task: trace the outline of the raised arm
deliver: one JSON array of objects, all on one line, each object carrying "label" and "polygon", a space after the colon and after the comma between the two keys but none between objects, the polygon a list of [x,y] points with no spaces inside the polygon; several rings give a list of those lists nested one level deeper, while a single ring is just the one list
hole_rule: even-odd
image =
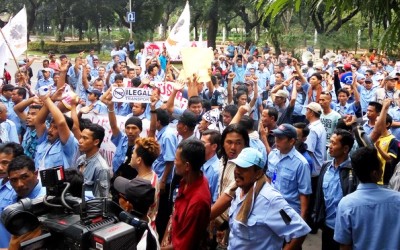
[{"label": "raised arm", "polygon": [[168,99],[166,104],[167,108],[166,108],[169,113],[172,114],[173,114],[174,108],[174,104],[175,98],[178,92],[179,91],[180,91],[184,88],[185,84],[183,81],[179,81],[181,82],[175,82],[174,87],[170,96]]},{"label": "raised arm", "polygon": [[120,133],[120,131],[117,124],[117,121],[114,109],[114,104],[112,101],[112,97],[111,88],[104,94],[104,98],[101,101],[107,105],[107,108],[110,126],[112,131],[112,135],[115,137],[116,136]]},{"label": "raised arm", "polygon": [[303,84],[307,83],[307,80],[304,76],[301,69],[300,69],[297,59],[293,59],[292,61],[296,71],[299,77],[301,83]]},{"label": "raised arm", "polygon": [[257,82],[258,78],[256,77],[254,77],[254,84],[253,86],[254,90],[254,94],[252,99],[251,100],[249,106],[250,104],[250,108],[253,108],[257,100],[258,96],[258,86]]},{"label": "raised arm", "polygon": [[249,112],[248,107],[245,106],[247,105],[243,105],[239,107],[238,111],[232,119],[229,125],[239,123],[242,117],[248,112]]},{"label": "raised arm", "polygon": [[371,141],[375,143],[379,138],[384,130],[386,126],[386,121],[387,113],[389,109],[391,101],[391,99],[384,99],[382,105],[382,109],[380,114],[370,135],[370,137]]},{"label": "raised arm", "polygon": [[231,104],[233,99],[233,94],[232,83],[234,76],[235,78],[235,73],[231,72],[230,74],[229,72],[227,83],[227,90],[228,104]]},{"label": "raised arm", "polygon": [[27,117],[27,115],[24,111],[27,107],[34,103],[39,103],[39,99],[36,97],[29,97],[31,98],[22,101],[16,105],[14,106],[14,110],[17,115],[20,119],[20,120],[25,122]]}]

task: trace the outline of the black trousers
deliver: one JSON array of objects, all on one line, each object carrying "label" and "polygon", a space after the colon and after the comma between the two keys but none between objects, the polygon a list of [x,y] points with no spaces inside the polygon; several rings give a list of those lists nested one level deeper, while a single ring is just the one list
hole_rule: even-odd
[{"label": "black trousers", "polygon": [[326,226],[324,226],[324,227],[322,230],[322,250],[339,250],[340,248],[340,244],[336,242],[333,238],[334,234],[334,230]]},{"label": "black trousers", "polygon": [[156,220],[156,224],[157,232],[159,236],[159,241],[161,242],[163,238],[169,219],[172,212],[172,207],[169,201],[169,197],[171,186],[170,184],[166,184],[165,191],[164,193],[160,194],[159,201],[159,206],[157,215]]}]

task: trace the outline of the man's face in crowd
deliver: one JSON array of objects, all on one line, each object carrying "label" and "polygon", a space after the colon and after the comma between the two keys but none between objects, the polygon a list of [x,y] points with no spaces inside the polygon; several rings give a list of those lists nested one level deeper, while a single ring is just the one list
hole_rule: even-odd
[{"label": "man's face in crowd", "polygon": [[397,78],[395,79],[386,81],[386,89],[388,90],[392,90],[394,89],[397,82]]},{"label": "man's face in crowd", "polygon": [[256,180],[262,175],[261,170],[261,169],[255,166],[253,166],[249,168],[242,168],[237,165],[236,166],[234,170],[234,176],[237,187],[247,190],[254,185],[255,180]]},{"label": "man's face in crowd", "polygon": [[367,108],[367,110],[366,115],[369,121],[376,121],[376,120],[379,115],[379,113],[377,112],[375,107],[369,105]]},{"label": "man's face in crowd", "polygon": [[227,134],[225,139],[223,143],[224,150],[228,157],[228,159],[232,159],[236,158],[245,146],[245,141],[241,134],[234,132],[232,132]]},{"label": "man's face in crowd", "polygon": [[43,75],[45,79],[48,79],[50,76],[50,72],[46,70],[47,71],[43,71]]},{"label": "man's face in crowd", "polygon": [[10,90],[5,90],[7,91],[2,91],[2,95],[8,100],[11,99],[12,95],[12,92],[14,91]]},{"label": "man's face in crowd", "polygon": [[56,141],[59,137],[58,130],[57,126],[54,121],[52,121],[48,130],[48,133],[47,138],[50,143],[52,143]]},{"label": "man's face in crowd", "polygon": [[93,88],[98,90],[102,92],[104,88],[104,82],[101,80],[96,80],[93,85]]},{"label": "man's face in crowd", "polygon": [[178,148],[176,152],[174,164],[175,164],[175,171],[177,175],[182,176],[189,171],[189,163],[184,161],[181,157],[182,149],[180,148]]},{"label": "man's face in crowd", "polygon": [[131,160],[129,165],[134,168],[137,168],[138,164],[137,163],[138,158],[137,153],[137,145],[136,145],[132,153]]},{"label": "man's face in crowd", "polygon": [[201,138],[201,140],[205,147],[205,154],[207,155],[211,155],[215,153],[216,151],[216,144],[211,144],[210,139],[210,135],[203,135]]},{"label": "man's face in crowd", "polygon": [[118,63],[115,69],[116,74],[117,73],[121,73],[122,69],[122,68],[121,64]]},{"label": "man's face in crowd", "polygon": [[39,111],[39,109],[31,108],[30,108],[27,114],[26,123],[27,126],[30,127],[34,127],[35,123],[36,116]]},{"label": "man's face in crowd", "polygon": [[139,67],[135,67],[135,71],[137,76],[139,76],[141,73],[141,68]]},{"label": "man's face in crowd", "polygon": [[134,143],[137,138],[138,138],[141,131],[140,130],[136,125],[132,124],[125,126],[125,132],[128,138],[128,142],[133,143]]},{"label": "man's face in crowd", "polygon": [[340,92],[338,96],[338,101],[339,99],[340,104],[345,105],[348,99],[348,97],[346,93]]},{"label": "man's face in crowd", "polygon": [[93,64],[94,68],[97,68],[99,64],[99,61],[95,59],[94,61],[93,59]]},{"label": "man's face in crowd", "polygon": [[152,71],[149,73],[153,76],[156,76],[157,75],[159,70],[158,67],[154,67]]},{"label": "man's face in crowd", "polygon": [[237,59],[236,63],[238,67],[241,67],[242,65],[242,60],[241,59]]},{"label": "man's face in crowd", "polygon": [[136,73],[135,70],[129,70],[128,73],[128,78],[131,79],[132,79],[136,77]]},{"label": "man's face in crowd", "polygon": [[103,67],[99,67],[98,72],[99,73],[99,77],[103,77],[105,73],[105,68]]},{"label": "man's face in crowd", "polygon": [[241,105],[246,105],[247,103],[247,94],[243,94],[239,96],[238,101],[238,107],[243,106]]},{"label": "man's face in crowd", "polygon": [[88,93],[88,101],[92,102],[93,103],[97,101],[97,95],[96,95],[93,93]]},{"label": "man's face in crowd", "polygon": [[189,110],[195,114],[197,116],[199,116],[201,113],[203,108],[201,103],[197,103],[197,104],[192,103],[189,107]]},{"label": "man's face in crowd", "polygon": [[274,100],[274,104],[280,107],[284,105],[286,102],[286,98],[280,96],[276,96]]},{"label": "man's face in crowd", "polygon": [[0,178],[5,178],[7,175],[8,166],[11,161],[13,158],[13,154],[10,154],[0,153]]},{"label": "man's face in crowd", "polygon": [[14,89],[12,92],[12,98],[11,96],[12,101],[16,104],[22,101],[23,99],[23,97],[18,95],[18,89]]},{"label": "man's face in crowd", "polygon": [[48,68],[49,66],[49,62],[47,61],[43,61],[42,66],[43,64],[43,68]]},{"label": "man's face in crowd", "polygon": [[127,72],[128,74],[126,67],[123,67],[121,68],[122,74],[124,77],[127,77]]},{"label": "man's face in crowd", "polygon": [[133,103],[132,110],[133,116],[139,116],[143,114],[145,110],[145,108],[143,108],[141,103]]},{"label": "man's face in crowd", "polygon": [[119,87],[123,87],[123,80],[118,80],[120,79],[116,80],[115,81],[114,83]]},{"label": "man's face in crowd", "polygon": [[27,169],[29,168],[25,167],[23,168],[18,170],[12,171],[9,173],[9,180],[11,185],[16,192],[18,196],[19,197],[24,198],[28,196],[34,188],[36,185],[38,181],[37,176],[38,176],[38,172],[37,171],[33,172]]},{"label": "man's face in crowd", "polygon": [[348,147],[343,147],[343,146],[340,141],[341,140],[341,136],[339,136],[336,134],[332,134],[329,145],[329,153],[332,158],[335,158],[343,156],[349,150]]},{"label": "man's face in crowd", "polygon": [[330,95],[326,94],[322,94],[321,96],[320,94],[319,104],[320,104],[322,108],[327,108],[329,107],[331,102],[331,98]]},{"label": "man's face in crowd", "polygon": [[202,119],[198,125],[198,128],[199,132],[203,132],[208,129],[209,124],[206,120]]},{"label": "man's face in crowd", "polygon": [[228,126],[233,118],[229,112],[224,111],[222,115],[223,117],[223,124],[224,126]]},{"label": "man's face in crowd", "polygon": [[93,131],[92,131],[88,129],[84,129],[81,134],[81,138],[79,140],[79,150],[84,153],[91,151],[94,147],[97,147],[97,145],[99,142],[99,140],[93,138]]},{"label": "man's face in crowd", "polygon": [[273,117],[268,115],[268,110],[263,110],[262,113],[261,117],[262,123],[264,127],[268,127],[271,126],[274,121],[273,122]]},{"label": "man's face in crowd", "polygon": [[315,86],[319,84],[320,84],[320,82],[316,76],[312,76],[311,78],[310,76],[310,85]]},{"label": "man's face in crowd", "polygon": [[283,82],[283,78],[282,78],[281,74],[275,74],[275,80],[276,84],[279,84]]},{"label": "man's face in crowd", "polygon": [[295,139],[286,137],[287,136],[276,136],[275,139],[275,145],[278,150],[283,154],[287,154],[293,148],[295,141]]}]

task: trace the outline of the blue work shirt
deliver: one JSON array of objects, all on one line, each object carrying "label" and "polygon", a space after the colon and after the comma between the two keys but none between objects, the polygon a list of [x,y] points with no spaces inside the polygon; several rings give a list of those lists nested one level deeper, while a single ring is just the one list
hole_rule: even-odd
[{"label": "blue work shirt", "polygon": [[352,103],[347,103],[343,106],[339,103],[336,104],[335,111],[336,111],[342,116],[351,115],[355,115],[357,111],[358,111],[360,107],[358,103],[354,102]]},{"label": "blue work shirt", "polygon": [[309,90],[310,85],[307,83],[306,83],[302,85],[302,91],[297,94],[294,108],[293,113],[293,115],[299,116],[303,115],[302,113],[303,107],[307,98],[308,88]]},{"label": "blue work shirt", "polygon": [[323,177],[323,181],[322,188],[324,197],[325,205],[325,210],[326,214],[325,223],[329,228],[334,229],[335,225],[336,213],[337,207],[340,201],[343,197],[343,195],[340,178],[340,169],[350,163],[350,158],[342,163],[336,168],[334,167],[335,161],[333,159],[325,174]]},{"label": "blue work shirt", "polygon": [[216,154],[215,155],[205,162],[203,166],[202,165],[202,170],[204,174],[208,181],[213,204],[215,202],[218,196],[217,188],[218,184],[219,174],[219,160]]},{"label": "blue work shirt", "polygon": [[280,192],[285,199],[289,204],[297,213],[301,214],[300,194],[305,195],[312,194],[310,169],[306,159],[293,147],[289,153],[284,155],[277,149],[273,149],[268,156],[268,166],[267,175],[271,180],[271,185]]},{"label": "blue work shirt", "polygon": [[[237,215],[241,207],[246,196],[241,197],[242,188],[237,188],[235,197],[231,204],[229,211],[229,224],[230,228],[229,243],[228,249],[241,250],[271,250],[282,249],[284,241],[289,242],[293,239],[301,237],[309,233],[311,230],[307,224],[285,200],[278,191],[271,187],[270,183],[265,183],[260,192],[253,203],[252,209],[248,217],[247,225],[236,220]],[[281,209],[291,218],[290,224],[286,224],[280,214]]]},{"label": "blue work shirt", "polygon": [[5,121],[0,124],[0,138],[3,143],[6,142],[14,142],[20,144],[16,126],[15,123],[8,119],[5,120],[7,121]]},{"label": "blue work shirt", "polygon": [[362,125],[364,130],[367,135],[370,135],[373,130],[374,126],[369,125],[368,122],[368,121],[366,122]]},{"label": "blue work shirt", "polygon": [[[1,184],[2,183],[4,179],[0,179],[0,211],[0,215],[6,207],[16,202],[16,194],[9,181],[8,180],[5,184]],[[0,222],[0,248],[8,248],[11,237],[10,233],[8,232],[1,221]]]},{"label": "blue work shirt", "polygon": [[[400,122],[400,107],[396,106],[397,107],[390,108],[388,112],[388,113],[392,118],[394,123],[395,122]],[[400,140],[400,127],[395,127],[391,126],[390,129],[391,133],[395,136],[397,140]]]},{"label": "blue work shirt", "polygon": [[46,86],[50,86],[54,85],[54,82],[52,78],[46,79],[43,78],[39,80],[38,81],[35,87],[35,90],[37,90],[41,87]]},{"label": "blue work shirt", "polygon": [[[42,70],[38,70],[37,77],[38,82],[39,80],[44,78],[44,76]],[[50,78],[53,78],[54,72],[54,70],[50,68]]]},{"label": "blue work shirt", "polygon": [[0,98],[0,102],[1,102],[5,105],[7,109],[7,113],[10,114],[12,112],[14,112],[14,103],[11,99],[9,100],[5,98],[5,97],[1,95]]},{"label": "blue work shirt", "polygon": [[[75,72],[75,68],[74,66],[70,66],[67,73],[68,78],[68,82],[69,84],[75,92],[76,92],[78,85],[79,82],[82,83],[82,67],[81,65],[78,71],[79,72]],[[77,93],[78,95],[80,94],[78,93]]]},{"label": "blue work shirt", "polygon": [[318,176],[322,167],[323,162],[326,158],[326,131],[320,120],[318,120],[309,124],[310,133],[309,134],[305,143],[307,144],[307,150],[311,153],[311,157],[313,161],[313,168],[312,173],[311,171],[312,176]]},{"label": "blue work shirt", "polygon": [[[176,134],[174,130],[167,125],[162,128],[161,130],[157,131],[156,138],[161,148],[160,154],[156,160],[152,163],[152,168],[157,175],[160,181],[161,180],[166,166],[166,162],[173,162],[175,159],[175,153],[178,143],[178,139]],[[166,183],[171,183],[173,171],[171,169],[170,175],[166,178]]]},{"label": "blue work shirt", "polygon": [[360,103],[362,112],[366,113],[369,103],[370,102],[375,100],[376,93],[377,87],[373,87],[369,90],[368,90],[363,86],[359,86]]},{"label": "blue work shirt", "polygon": [[41,170],[57,166],[64,166],[64,168],[68,168],[71,166],[73,166],[77,156],[78,150],[78,142],[71,131],[68,139],[64,146],[58,138],[52,145],[47,139],[47,135],[48,129],[43,134],[37,141],[38,144],[35,159],[35,168]]},{"label": "blue work shirt", "polygon": [[262,154],[264,162],[266,163],[268,159],[267,151],[266,150],[265,146],[259,138],[258,136],[258,132],[256,131],[254,132],[257,136],[257,138],[253,138],[255,137],[251,136],[252,132],[251,134],[249,134],[250,137],[249,146],[256,149]]},{"label": "blue work shirt", "polygon": [[95,101],[97,102],[93,103],[93,107],[92,112],[94,112],[96,114],[102,114],[104,115],[108,114],[107,107],[105,104],[100,101]]},{"label": "blue work shirt", "polygon": [[235,76],[233,80],[232,79],[232,84],[236,84],[238,82],[245,82],[245,79],[246,65],[244,64],[243,63],[241,67],[238,67],[236,63],[234,64],[233,65],[232,70],[235,74]]},{"label": "blue work shirt", "polygon": [[352,245],[354,250],[361,249],[399,249],[400,243],[400,219],[399,215],[400,203],[400,192],[384,188],[374,183],[360,183],[356,191],[346,196],[340,201],[337,212],[335,227],[334,240],[341,244]]},{"label": "blue work shirt", "polygon": [[112,163],[113,172],[115,173],[118,169],[124,162],[125,161],[126,153],[128,149],[128,138],[125,133],[124,133],[120,131],[117,136],[112,135],[111,140],[111,141],[116,147],[115,153],[113,158]]},{"label": "blue work shirt", "polygon": [[131,108],[129,103],[121,103],[121,105],[118,105],[118,103],[114,103],[114,109],[115,115],[127,116],[128,115],[132,113],[132,108]]}]

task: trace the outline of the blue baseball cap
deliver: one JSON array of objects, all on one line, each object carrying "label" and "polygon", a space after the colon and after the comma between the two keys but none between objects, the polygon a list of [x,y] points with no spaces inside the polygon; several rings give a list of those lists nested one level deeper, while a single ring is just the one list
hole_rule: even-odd
[{"label": "blue baseball cap", "polygon": [[276,137],[280,137],[297,138],[297,132],[295,128],[295,127],[290,124],[282,124],[276,129],[272,130],[272,134]]},{"label": "blue baseball cap", "polygon": [[249,168],[254,165],[258,166],[260,168],[264,168],[265,164],[265,160],[262,155],[258,150],[253,148],[248,147],[243,149],[236,159],[230,160],[228,161],[232,163],[233,163],[242,168]]}]

